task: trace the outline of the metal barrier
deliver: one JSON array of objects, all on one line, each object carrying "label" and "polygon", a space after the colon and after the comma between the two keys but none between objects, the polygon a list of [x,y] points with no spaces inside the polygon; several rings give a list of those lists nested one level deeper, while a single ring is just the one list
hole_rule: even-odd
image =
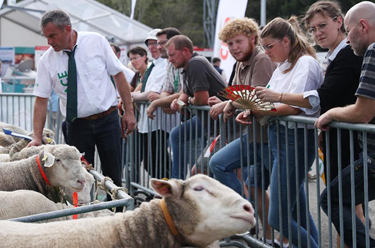
[{"label": "metal barrier", "polygon": [[[331,198],[333,193],[330,188],[333,179],[330,181],[330,143],[337,144],[338,155],[338,186],[342,188],[342,168],[347,165],[342,164],[341,155],[342,145],[349,145],[342,143],[341,131],[348,130],[350,137],[350,168],[353,175],[356,169],[354,162],[354,153],[355,131],[363,133],[364,139],[363,153],[364,163],[364,206],[366,247],[370,247],[369,237],[375,233],[369,228],[369,199],[368,178],[373,175],[368,174],[367,153],[368,149],[366,143],[367,133],[375,133],[375,126],[367,124],[355,124],[334,122],[329,126],[336,129],[323,133],[327,150],[325,151],[327,172],[328,215],[321,213],[320,194],[325,188],[324,183],[319,177],[321,171],[319,167],[319,153],[318,149],[319,135],[318,130],[311,128],[316,119],[297,116],[278,117],[267,120],[272,124],[275,140],[268,139],[268,143],[273,142],[274,152],[263,150],[265,135],[269,135],[266,127],[253,128],[236,125],[233,119],[224,123],[220,117],[216,122],[208,117],[209,106],[200,107],[188,106],[180,117],[169,115],[162,115],[160,109],[156,114],[157,118],[154,123],[147,119],[148,128],[156,127],[153,132],[140,133],[136,131],[123,142],[123,154],[122,159],[124,167],[123,181],[136,201],[135,205],[153,198],[154,193],[149,187],[149,178],[154,177],[161,178],[165,177],[171,178],[173,169],[173,153],[170,143],[165,141],[171,138],[171,134],[162,128],[168,123],[172,124],[182,131],[176,136],[181,142],[173,149],[188,156],[176,158],[181,162],[178,177],[185,178],[199,172],[214,176],[209,165],[209,161],[212,155],[228,143],[241,137],[243,133],[253,136],[255,140],[259,139],[262,146],[258,147],[252,143],[239,143],[240,162],[236,174],[240,182],[240,193],[252,202],[256,212],[257,223],[253,235],[240,236],[229,238],[221,242],[221,246],[231,246],[244,247],[234,241],[239,238],[252,247],[269,247],[258,239],[266,240],[263,223],[268,222],[268,216],[264,215],[260,218],[260,212],[266,213],[266,193],[271,192],[265,180],[275,180],[272,176],[272,154],[279,156],[280,152],[291,153],[284,163],[293,167],[285,166],[287,177],[283,177],[279,166],[276,175],[279,187],[285,182],[285,191],[279,191],[277,196],[271,196],[271,204],[274,198],[286,209],[280,208],[276,210],[279,217],[277,224],[273,223],[271,241],[279,235],[283,236],[298,247],[336,247],[336,231],[332,225]],[[11,111],[5,112],[6,107],[2,104],[0,115],[0,121],[8,122],[28,128],[29,126],[8,117]],[[339,218],[343,220],[344,199],[350,193],[339,190]],[[17,102],[22,104],[30,96],[26,95],[24,100],[18,100],[15,94],[13,101],[7,98],[11,94],[0,94],[0,101],[7,104]],[[308,170],[311,165],[315,166],[316,181],[307,180]],[[200,121],[187,126],[183,129],[182,123],[189,120],[188,114],[192,117],[199,117]],[[350,195],[354,194],[355,181],[353,176],[350,181],[351,189]],[[330,132],[337,132],[337,141],[330,140]],[[253,166],[259,164],[263,165],[268,161],[270,174],[268,176],[265,166]],[[211,143],[219,135],[221,136],[211,148],[206,145]],[[188,133],[193,133],[191,139],[181,141]],[[345,223],[341,220],[339,231],[343,233]],[[356,220],[356,212],[351,210],[351,219]],[[60,125],[56,124],[57,135],[61,135]],[[344,236],[340,235],[341,247],[344,247]],[[297,226],[297,232],[293,232],[292,222]],[[294,146],[285,146],[284,143],[291,143],[294,139]],[[353,243],[357,244],[357,236],[353,235]],[[250,184],[249,178],[253,178],[255,187]],[[145,114],[136,112],[137,119]],[[351,208],[355,206],[354,197],[352,197]],[[253,153],[261,155],[242,157]],[[289,174],[290,170],[297,171],[297,174]],[[299,151],[303,159],[298,160]],[[280,165],[280,160],[277,156],[277,165]],[[356,227],[354,222],[353,229],[355,234]],[[316,231],[312,222],[316,223]],[[308,218],[310,212],[313,218]],[[293,124],[299,128],[292,128]],[[284,144],[285,151],[281,150]],[[299,192],[305,192],[305,196]],[[313,235],[313,239],[307,238]],[[195,170],[191,171],[196,164]],[[301,226],[305,227],[302,232]]]}]

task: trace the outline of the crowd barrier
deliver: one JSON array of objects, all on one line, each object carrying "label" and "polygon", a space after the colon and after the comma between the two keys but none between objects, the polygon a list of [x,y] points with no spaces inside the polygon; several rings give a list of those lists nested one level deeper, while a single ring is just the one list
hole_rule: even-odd
[{"label": "crowd barrier", "polygon": [[[221,116],[215,121],[208,117],[209,106],[190,106],[182,108],[184,113],[176,115],[164,115],[159,108],[154,122],[147,118],[146,123],[149,130],[156,128],[154,132],[141,133],[136,131],[123,141],[122,163],[124,167],[123,182],[138,206],[143,201],[151,200],[155,194],[149,187],[149,181],[151,177],[162,178],[172,178],[172,162],[173,154],[169,140],[171,127],[180,128],[179,139],[193,132],[192,138],[177,146],[181,155],[182,148],[186,154],[184,161],[178,158],[182,165],[178,175],[182,180],[196,173],[203,173],[213,176],[209,163],[210,157],[222,147],[246,133],[263,142],[263,135],[267,133],[267,127],[258,125],[259,131],[254,127],[245,127],[237,124],[232,118],[224,122]],[[291,187],[289,181],[297,176],[287,174],[287,199],[282,199],[279,191],[278,200],[287,202],[288,212],[287,216],[282,216],[283,212],[279,209],[281,219],[279,223],[288,223],[288,232],[287,239],[292,240],[290,218],[294,212],[290,204],[290,196],[297,197],[295,208],[297,209],[295,218],[298,226],[307,221],[307,235],[311,234],[310,219],[302,219],[310,212],[317,227],[317,243],[319,247],[336,247],[336,229],[331,223],[332,214],[329,210],[328,217],[320,208],[320,193],[328,186],[328,200],[332,193],[329,189],[332,180],[323,181],[319,175],[327,177],[322,171],[318,147],[319,139],[319,131],[313,128],[315,118],[295,116],[287,116],[261,120],[265,123],[274,123],[277,136],[277,145],[276,154],[280,153],[280,144],[288,141],[288,137],[292,137],[296,140],[294,150],[296,154],[301,150],[306,155],[302,165],[296,160],[296,167],[301,168],[304,174],[302,186],[307,198],[299,200],[298,188]],[[242,159],[242,153],[257,152],[258,147],[250,143],[244,146],[241,142],[239,149],[240,155],[240,164],[236,174],[241,182],[241,194],[249,200],[257,211],[265,212],[265,193],[270,192],[265,183],[266,175],[265,168],[254,166],[259,163],[265,163],[267,158],[272,172],[271,150],[266,154],[262,149],[258,157]],[[33,117],[21,118],[15,113],[32,113],[32,103],[23,105],[30,95],[21,96],[17,94],[0,94],[0,100],[2,104],[0,115],[0,121],[18,125],[26,129],[32,130],[27,121]],[[368,133],[375,133],[375,126],[368,124],[355,124],[334,122],[329,126],[335,129],[323,133],[326,137],[326,144],[333,142],[337,143],[339,154],[341,150],[341,130],[349,130],[350,136],[350,154],[352,175],[355,171],[354,158],[354,132],[361,132],[366,143]],[[267,221],[267,216],[260,217],[256,214],[257,224],[251,235],[230,237],[221,242],[222,247],[230,246],[245,247],[243,243],[239,243],[237,239],[241,240],[251,247],[269,247],[259,240],[266,239],[262,224]],[[367,152],[367,146],[365,143],[363,150],[365,178],[364,191],[364,211],[366,227],[366,239],[374,235],[373,231],[370,227],[369,198]],[[54,120],[46,124],[56,132],[57,136],[61,136],[61,117],[50,112],[47,118]],[[340,219],[343,219],[343,200],[349,194],[353,195],[355,183],[353,175],[350,182],[351,186],[351,192],[345,192],[339,191]],[[135,112],[138,125],[142,125],[142,120],[147,103],[138,103]],[[313,172],[318,178],[314,181],[308,181],[308,157],[312,157],[314,161]],[[181,130],[181,124],[195,116],[200,119],[200,123],[196,122]],[[248,179],[253,175],[261,175],[254,178],[259,190],[253,190]],[[339,164],[338,175],[339,186],[343,184],[341,177],[341,170],[344,166],[339,156]],[[329,132],[337,132],[337,141],[329,140]],[[12,111],[7,110],[9,106],[3,104],[12,104],[17,101],[16,109]],[[303,237],[298,231],[298,247],[302,247]],[[272,230],[272,239],[285,234]],[[286,141],[280,138],[280,132],[285,132]],[[95,167],[100,171],[100,162],[98,158]],[[298,126],[299,131],[295,128],[285,128],[286,125]],[[301,213],[300,208],[306,205],[306,211]],[[344,224],[341,220],[340,229],[342,234]],[[328,147],[326,155],[329,161],[330,152]],[[20,106],[26,108],[24,112],[18,110]],[[351,218],[355,219],[356,213],[352,211]],[[307,147],[313,146],[313,151],[308,151]],[[353,241],[356,245],[356,236],[353,234]],[[308,241],[306,247],[314,247]],[[343,243],[343,234],[340,238],[342,248]],[[15,121],[23,118],[25,123]],[[355,203],[353,199],[351,205],[354,210]],[[65,142],[61,138],[58,143]],[[330,200],[327,206],[330,210]],[[353,230],[357,230],[354,223]],[[331,166],[328,162],[325,166]],[[368,241],[366,247],[370,247]],[[257,119],[253,118],[254,124]],[[192,132],[196,129],[201,131]]]}]

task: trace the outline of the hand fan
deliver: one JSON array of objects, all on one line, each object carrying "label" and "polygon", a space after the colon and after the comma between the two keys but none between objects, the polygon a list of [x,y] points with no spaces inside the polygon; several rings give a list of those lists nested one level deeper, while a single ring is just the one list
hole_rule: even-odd
[{"label": "hand fan", "polygon": [[256,94],[255,93],[255,87],[252,87],[248,85],[232,85],[234,86],[229,86],[224,89],[218,93],[218,95],[225,98],[236,102],[242,105],[244,109],[254,110],[269,111],[276,111],[276,109],[273,103],[269,102],[264,102],[258,98]]}]

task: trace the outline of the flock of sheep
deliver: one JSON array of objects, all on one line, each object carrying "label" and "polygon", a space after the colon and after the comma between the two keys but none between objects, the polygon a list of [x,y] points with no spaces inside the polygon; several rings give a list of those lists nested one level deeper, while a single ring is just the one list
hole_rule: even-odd
[{"label": "flock of sheep", "polygon": [[39,223],[35,224],[6,221],[8,219],[40,213],[55,211],[72,207],[62,203],[62,197],[61,192],[65,192],[66,201],[72,203],[73,192],[78,192],[79,203],[86,204],[90,202],[91,198],[90,192],[95,180],[82,164],[81,154],[75,147],[62,144],[51,144],[54,133],[47,129],[43,133],[43,140],[46,145],[38,147],[27,147],[28,141],[1,133],[3,127],[19,133],[30,135],[24,130],[15,126],[0,122],[0,241],[0,247],[142,247],[181,247],[185,246],[204,247],[217,247],[220,239],[236,234],[245,232],[255,225],[254,213],[251,204],[232,190],[209,177],[202,175],[198,175],[184,181],[180,180],[151,180],[151,186],[163,199],[155,199],[148,203],[144,203],[136,210],[115,214],[107,209],[79,215],[78,220],[72,220],[71,216],[47,221],[50,223]]}]

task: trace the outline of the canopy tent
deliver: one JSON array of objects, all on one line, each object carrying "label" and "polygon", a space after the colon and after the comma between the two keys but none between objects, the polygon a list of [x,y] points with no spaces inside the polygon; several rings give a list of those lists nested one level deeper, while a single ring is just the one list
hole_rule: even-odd
[{"label": "canopy tent", "polygon": [[24,0],[11,7],[0,10],[0,46],[31,46],[46,45],[46,40],[43,36],[40,26],[40,21],[41,17],[45,11],[56,8],[64,10],[70,14],[73,28],[79,31],[92,31],[100,33],[110,40],[121,45],[133,45],[144,44],[143,42],[151,28],[120,13],[94,0]]}]

